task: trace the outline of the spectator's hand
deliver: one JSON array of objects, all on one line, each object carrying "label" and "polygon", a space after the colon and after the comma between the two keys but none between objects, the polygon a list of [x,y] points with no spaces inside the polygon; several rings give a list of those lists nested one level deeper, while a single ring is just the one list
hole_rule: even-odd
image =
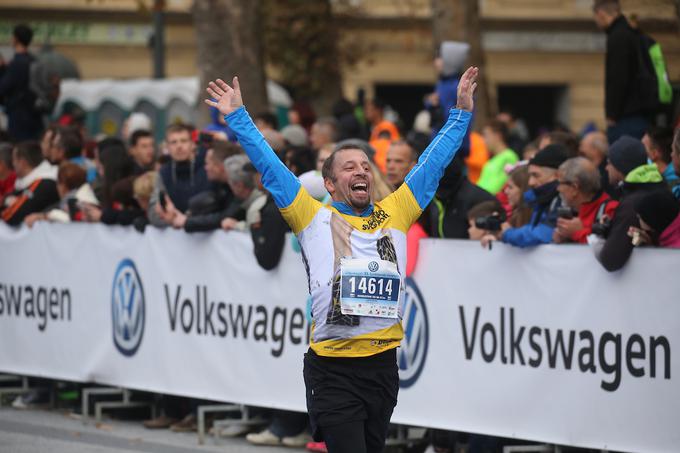
[{"label": "spectator's hand", "polygon": [[506,221],[501,224],[501,229],[499,235],[499,237],[507,230],[512,228],[512,226]]},{"label": "spectator's hand", "polygon": [[552,240],[553,243],[561,243],[566,242],[564,238],[560,235],[556,227],[553,231]]},{"label": "spectator's hand", "polygon": [[567,219],[559,218],[557,221],[557,227],[555,231],[565,240],[571,238],[574,233],[583,229],[584,227],[582,222],[580,218],[576,217],[571,219]]},{"label": "spectator's hand", "polygon": [[39,221],[46,220],[46,215],[43,213],[31,213],[25,217],[24,222],[31,229],[35,222]]},{"label": "spectator's hand", "polygon": [[174,218],[172,222],[172,226],[175,228],[180,229],[184,227],[186,223],[187,219],[186,215],[178,211],[177,211]]},{"label": "spectator's hand", "polygon": [[647,245],[652,245],[652,240],[648,232],[642,229],[635,227],[630,226],[627,232],[628,236],[632,238],[632,243],[634,246]]},{"label": "spectator's hand", "polygon": [[480,242],[482,247],[490,250],[492,242],[497,240],[498,238],[495,236],[491,234],[486,234],[481,238]]},{"label": "spectator's hand", "polygon": [[238,222],[235,218],[227,217],[221,221],[221,228],[227,231],[234,229]]},{"label": "spectator's hand", "polygon": [[82,210],[84,217],[85,221],[89,222],[96,223],[101,221],[102,214],[102,210],[96,205],[82,203]]},{"label": "spectator's hand", "polygon": [[479,69],[475,67],[469,67],[462,76],[459,82],[457,94],[457,103],[456,108],[470,112],[474,109],[474,103],[473,96],[477,86],[476,82],[479,71]]},{"label": "spectator's hand", "polygon": [[233,88],[221,79],[209,82],[209,86],[206,90],[212,99],[206,99],[205,103],[212,107],[216,108],[224,115],[231,113],[243,105],[239,81],[238,82],[238,77],[234,77],[232,82]]},{"label": "spectator's hand", "polygon": [[167,224],[172,225],[175,218],[179,211],[177,210],[172,201],[166,194],[165,199],[166,208],[163,209],[159,201],[155,206],[155,211],[158,216]]}]

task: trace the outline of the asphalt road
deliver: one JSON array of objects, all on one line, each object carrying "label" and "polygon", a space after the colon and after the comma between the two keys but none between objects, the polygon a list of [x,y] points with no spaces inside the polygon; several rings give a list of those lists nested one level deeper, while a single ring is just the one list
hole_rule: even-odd
[{"label": "asphalt road", "polygon": [[0,411],[0,453],[186,453],[190,452],[251,453],[275,453],[305,451],[279,447],[260,447],[251,445],[242,438],[216,440],[211,437],[207,438],[205,445],[199,446],[196,433],[174,433],[168,430],[146,430],[139,421],[106,420],[100,424],[91,423],[86,425],[79,419],[62,411],[24,410],[2,407]]}]

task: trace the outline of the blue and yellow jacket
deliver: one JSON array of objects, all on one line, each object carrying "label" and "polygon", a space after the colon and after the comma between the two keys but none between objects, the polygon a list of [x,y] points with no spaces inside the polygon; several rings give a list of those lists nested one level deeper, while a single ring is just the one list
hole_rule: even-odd
[{"label": "blue and yellow jacket", "polygon": [[[433,197],[445,169],[459,148],[469,123],[471,114],[465,111],[452,109],[447,122],[424,152],[399,189],[384,199],[371,204],[359,215],[355,215],[349,205],[338,201],[326,206],[310,196],[297,179],[280,160],[255,127],[245,108],[241,108],[224,117],[254,165],[261,174],[263,183],[298,239],[301,246],[312,302],[313,329],[311,347],[318,355],[337,357],[361,357],[374,355],[398,346],[403,336],[403,329],[401,324],[406,263],[406,233]],[[395,264],[401,276],[398,319],[343,314],[339,308],[340,258],[366,258],[386,260]]]}]

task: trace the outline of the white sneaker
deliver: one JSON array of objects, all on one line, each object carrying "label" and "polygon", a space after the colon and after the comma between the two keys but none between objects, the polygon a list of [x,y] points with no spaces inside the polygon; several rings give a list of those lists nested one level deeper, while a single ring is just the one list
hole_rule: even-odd
[{"label": "white sneaker", "polygon": [[258,433],[251,433],[246,436],[246,440],[251,443],[257,445],[264,445],[277,446],[282,444],[282,439],[275,435],[270,431],[270,430],[266,429]]},{"label": "white sneaker", "polygon": [[23,395],[20,395],[16,397],[12,403],[12,407],[16,409],[27,409],[28,405],[25,404],[23,400]]},{"label": "white sneaker", "polygon": [[313,440],[310,434],[304,431],[297,435],[285,437],[282,440],[282,444],[288,447],[302,448],[306,446],[308,442],[310,442]]}]

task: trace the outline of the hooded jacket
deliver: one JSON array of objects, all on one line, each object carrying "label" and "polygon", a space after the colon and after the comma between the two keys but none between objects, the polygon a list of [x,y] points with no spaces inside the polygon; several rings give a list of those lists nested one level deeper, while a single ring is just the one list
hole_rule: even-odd
[{"label": "hooded jacket", "polygon": [[605,269],[611,272],[621,269],[629,259],[634,247],[628,234],[630,226],[640,227],[635,208],[636,202],[648,192],[658,190],[669,190],[657,168],[654,164],[646,164],[636,168],[628,173],[623,183],[620,201],[613,218],[608,236],[602,248],[596,256]]}]

